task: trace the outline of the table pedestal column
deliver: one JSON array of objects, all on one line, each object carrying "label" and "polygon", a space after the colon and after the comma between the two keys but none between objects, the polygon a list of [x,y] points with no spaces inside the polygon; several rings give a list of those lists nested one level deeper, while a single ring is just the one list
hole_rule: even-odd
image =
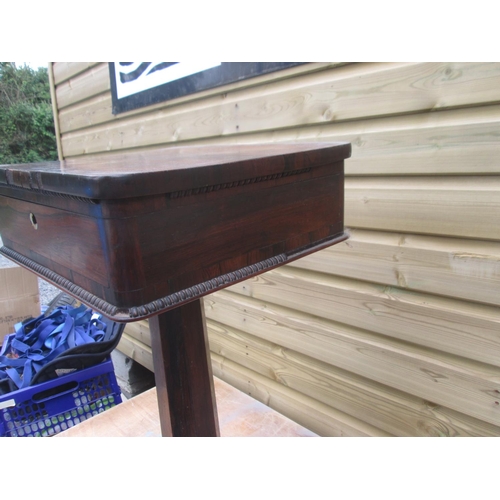
[{"label": "table pedestal column", "polygon": [[162,436],[197,437],[211,437],[220,435],[206,326],[202,300],[199,299],[153,317],[149,319],[152,350]]}]

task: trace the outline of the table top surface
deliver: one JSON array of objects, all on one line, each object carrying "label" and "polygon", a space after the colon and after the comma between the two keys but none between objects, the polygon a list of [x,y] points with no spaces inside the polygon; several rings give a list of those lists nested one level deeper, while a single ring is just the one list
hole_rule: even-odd
[{"label": "table top surface", "polygon": [[96,199],[113,199],[156,194],[200,187],[208,185],[232,182],[257,176],[278,174],[303,168],[312,168],[344,160],[351,155],[351,146],[347,143],[296,143],[194,146],[184,146],[146,151],[104,155],[97,158],[82,157],[60,161],[24,164],[0,165],[0,186],[52,192]]}]

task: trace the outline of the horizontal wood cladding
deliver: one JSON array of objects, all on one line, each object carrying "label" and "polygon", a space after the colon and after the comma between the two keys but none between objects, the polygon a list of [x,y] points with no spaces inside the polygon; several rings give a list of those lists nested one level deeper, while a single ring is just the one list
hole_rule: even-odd
[{"label": "horizontal wood cladding", "polygon": [[[330,141],[339,140],[352,143],[353,155],[346,164],[346,176],[427,175],[470,175],[493,174],[500,172],[498,131],[500,127],[500,106],[450,110],[412,115],[378,118],[362,121],[332,123],[253,133],[249,135],[234,135],[196,139],[196,144],[242,144],[259,142],[316,141]],[[155,148],[153,144],[137,148],[145,150]],[[101,156],[103,152],[97,151],[90,156]]]},{"label": "horizontal wood cladding", "polygon": [[[229,360],[221,356],[215,352],[211,352],[213,375],[222,378],[246,393],[311,430],[324,436],[386,436],[390,434],[334,408],[328,404],[322,403],[276,381],[270,379]],[[153,371],[149,327],[146,321],[139,322],[127,324],[119,345],[119,350],[127,356]],[[210,344],[215,343],[214,333],[219,327],[212,321],[208,320],[207,324]]]},{"label": "horizontal wood cladding", "polygon": [[[441,295],[498,306],[500,305],[500,245],[496,242],[477,240],[424,236],[353,229],[347,241],[288,264],[292,267],[323,273],[433,294]],[[479,306],[470,305],[473,309]]]},{"label": "horizontal wood cladding", "polygon": [[[264,87],[258,85],[208,97],[201,101],[193,100],[174,106],[166,105],[150,112],[114,120],[110,112],[110,103],[104,104],[103,99],[95,99],[88,110],[85,106],[59,113],[65,157],[178,142],[213,137],[270,131],[337,122],[452,108],[500,101],[500,88],[498,84],[500,64],[462,63],[371,63],[349,65],[270,83]],[[59,88],[58,102],[59,109],[84,101],[105,91],[105,84],[96,89],[92,79],[98,71],[99,66],[80,76],[87,82],[75,82],[75,88],[85,87],[85,92],[71,99]]]},{"label": "horizontal wood cladding", "polygon": [[232,292],[322,318],[327,320],[384,335],[387,342],[395,339],[494,365],[500,366],[500,313],[496,307],[484,306],[372,283],[308,272],[288,267],[283,267],[233,286],[229,288]]},{"label": "horizontal wood cladding", "polygon": [[226,381],[233,386],[277,411],[287,416],[296,422],[321,436],[332,437],[387,437],[391,435],[364,422],[320,402],[309,396],[289,388],[278,382],[272,380],[212,352],[211,352],[213,375]]},{"label": "horizontal wood cladding", "polygon": [[[286,79],[282,76],[275,82],[276,77],[292,71],[290,70],[277,72],[261,77],[195,94],[113,117],[111,113],[111,93],[100,99],[89,99],[89,96],[96,96],[110,89],[103,72],[99,74],[99,87],[90,88],[73,98],[73,104],[83,103],[73,108],[64,109],[69,100],[64,98],[68,90],[61,88],[61,100],[58,96],[58,101],[61,112],[60,116],[62,131],[68,132],[91,126],[95,127],[111,121],[122,122],[121,126],[126,128],[130,121],[138,120],[138,115],[147,116],[156,120],[153,124],[162,121],[181,120],[186,123],[198,122],[203,115],[231,113],[236,104],[241,105],[246,102],[245,108],[262,107],[262,101],[269,103],[276,99],[275,110],[276,115],[284,106],[279,104],[291,91],[295,95],[299,96],[306,92],[305,88],[318,86],[328,88],[328,84],[331,79],[336,79],[340,67],[302,75],[298,78]],[[370,71],[380,66],[370,64],[363,66],[362,72]],[[304,66],[293,69],[294,76],[300,69],[302,73],[309,67]],[[258,114],[254,111],[250,116],[256,115],[254,119],[258,119]],[[266,84],[264,92],[259,82]],[[262,110],[261,118],[268,118]],[[76,83],[77,88],[84,88],[81,84]],[[80,78],[89,80],[84,74]],[[291,98],[290,106],[296,98]],[[241,118],[245,119],[245,114],[241,114]],[[359,74],[359,69],[353,75]]]},{"label": "horizontal wood cladding", "polygon": [[[205,300],[209,338],[212,355],[213,369],[226,379],[225,367],[230,366],[245,372],[246,376],[240,380],[234,379],[235,386],[267,404],[273,403],[269,392],[256,390],[254,384],[257,379],[272,388],[281,384],[289,391],[305,395],[332,411],[343,412],[345,421],[351,416],[354,420],[363,421],[381,431],[401,436],[500,436],[500,428],[433,402],[409,394],[337,367],[332,364],[311,357],[316,343],[313,335],[303,332],[303,336],[310,335],[306,342],[287,332],[288,318],[294,314],[289,310],[273,307],[269,316],[266,307],[251,299],[234,298],[231,293],[218,293]],[[152,370],[148,322],[128,323],[118,348],[128,356]],[[308,420],[302,420],[303,424],[313,429],[314,422],[321,414],[313,402]],[[315,428],[323,435],[337,435],[328,430]],[[244,325],[250,318],[249,326],[245,325],[246,333],[234,325]],[[220,323],[211,317],[223,317],[225,323]],[[259,329],[253,326],[253,322],[261,322]],[[289,406],[288,412],[298,410]],[[277,310],[286,312],[281,315]]]},{"label": "horizontal wood cladding", "polygon": [[[352,143],[352,157],[345,162],[345,225],[351,228],[351,239],[204,298],[214,375],[323,436],[500,436],[500,223],[500,63],[405,63],[315,63],[113,116],[107,64],[77,63],[54,67],[64,157],[105,156],[114,151],[138,151],[179,144],[247,144],[259,142],[340,141]],[[148,323],[142,321],[128,324],[119,349],[152,369]]]},{"label": "horizontal wood cladding", "polygon": [[[67,106],[76,104],[105,92],[110,92],[110,86],[109,69],[107,63],[101,63],[97,65],[89,67],[87,71],[77,74],[75,77],[65,81],[58,85],[56,83],[56,99],[59,112]],[[57,65],[54,65],[54,72],[57,73]],[[61,126],[61,115],[59,115],[59,121]],[[61,127],[61,134],[64,131]]]},{"label": "horizontal wood cladding", "polygon": [[[500,368],[449,355],[385,337],[344,324],[340,324],[294,310],[275,306],[269,299],[265,302],[256,299],[227,297],[231,292],[222,292],[216,296],[206,299],[206,316],[211,320],[221,322],[229,328],[235,328],[278,345],[276,352],[283,349],[292,349],[313,359],[356,374],[431,402],[484,421],[500,427],[500,409],[499,400]],[[308,361],[310,376],[314,371],[315,361]],[[228,350],[231,341],[228,337]],[[245,362],[240,358],[239,363]]]},{"label": "horizontal wood cladding", "polygon": [[448,436],[487,435],[494,436],[500,434],[500,427],[489,424],[434,403],[415,397],[320,361],[264,339],[231,327],[209,320],[210,345],[213,352],[236,364],[303,394],[387,432],[402,436]]},{"label": "horizontal wood cladding", "polygon": [[[135,322],[127,323],[125,327],[125,334],[139,343],[145,345],[150,349],[151,343],[151,336],[149,328],[149,324],[148,320],[143,320]],[[152,366],[146,366],[153,371]]]},{"label": "horizontal wood cladding", "polygon": [[[118,350],[133,360],[145,367],[151,371],[154,371],[153,364],[151,346],[150,339],[147,344],[136,339],[130,332],[132,325],[136,325],[138,323],[128,323],[120,340]],[[146,327],[149,329],[146,323]]]},{"label": "horizontal wood cladding", "polygon": [[[144,110],[135,110],[115,116],[112,115],[112,109],[108,62],[105,63],[62,63],[68,65],[58,68],[59,62],[54,65],[56,85],[59,85],[57,91],[57,100],[58,106],[65,118],[62,120],[78,124],[79,117],[84,115],[92,121],[86,122],[95,125],[112,120],[118,120],[144,113]],[[346,63],[313,63],[287,69],[200,92],[148,107],[146,111],[153,111],[164,107],[197,101],[215,95],[274,81],[279,81],[294,76],[315,73],[319,71],[344,65]],[[108,91],[105,105],[96,106],[92,98]],[[73,110],[63,109],[87,100],[87,105],[77,107]],[[93,71],[91,78],[88,71],[84,71],[86,67]],[[77,124],[73,129],[80,128]]]},{"label": "horizontal wood cladding", "polygon": [[353,154],[346,166],[346,175],[382,176],[391,175],[480,175],[500,172],[499,151],[500,107],[496,105],[492,106],[450,110],[393,117],[378,118],[359,122],[340,123],[311,129],[303,129],[301,134],[310,134],[312,138],[324,140],[330,136],[351,143]]},{"label": "horizontal wood cladding", "polygon": [[441,177],[347,178],[345,184],[345,225],[351,227],[375,230],[404,232],[489,240],[500,240],[500,177],[496,176],[464,177]]},{"label": "horizontal wood cladding", "polygon": [[81,73],[82,73],[95,66],[100,63],[94,62],[52,62],[53,67],[54,81],[55,85],[59,85],[65,81],[70,79]]}]

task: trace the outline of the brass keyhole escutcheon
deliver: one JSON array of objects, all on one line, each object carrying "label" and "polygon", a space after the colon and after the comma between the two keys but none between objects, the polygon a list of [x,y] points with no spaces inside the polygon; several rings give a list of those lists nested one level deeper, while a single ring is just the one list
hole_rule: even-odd
[{"label": "brass keyhole escutcheon", "polygon": [[37,220],[34,214],[32,213],[30,213],[29,216],[30,221],[35,230],[39,229],[38,228],[38,225]]}]

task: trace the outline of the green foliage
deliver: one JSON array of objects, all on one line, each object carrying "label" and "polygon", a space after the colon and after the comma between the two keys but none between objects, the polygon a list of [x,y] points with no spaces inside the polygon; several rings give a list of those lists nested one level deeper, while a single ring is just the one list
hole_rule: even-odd
[{"label": "green foliage", "polygon": [[51,160],[57,160],[57,150],[47,68],[40,68],[36,71],[26,66],[18,68],[12,63],[6,62],[0,62],[0,164],[37,162]]}]

